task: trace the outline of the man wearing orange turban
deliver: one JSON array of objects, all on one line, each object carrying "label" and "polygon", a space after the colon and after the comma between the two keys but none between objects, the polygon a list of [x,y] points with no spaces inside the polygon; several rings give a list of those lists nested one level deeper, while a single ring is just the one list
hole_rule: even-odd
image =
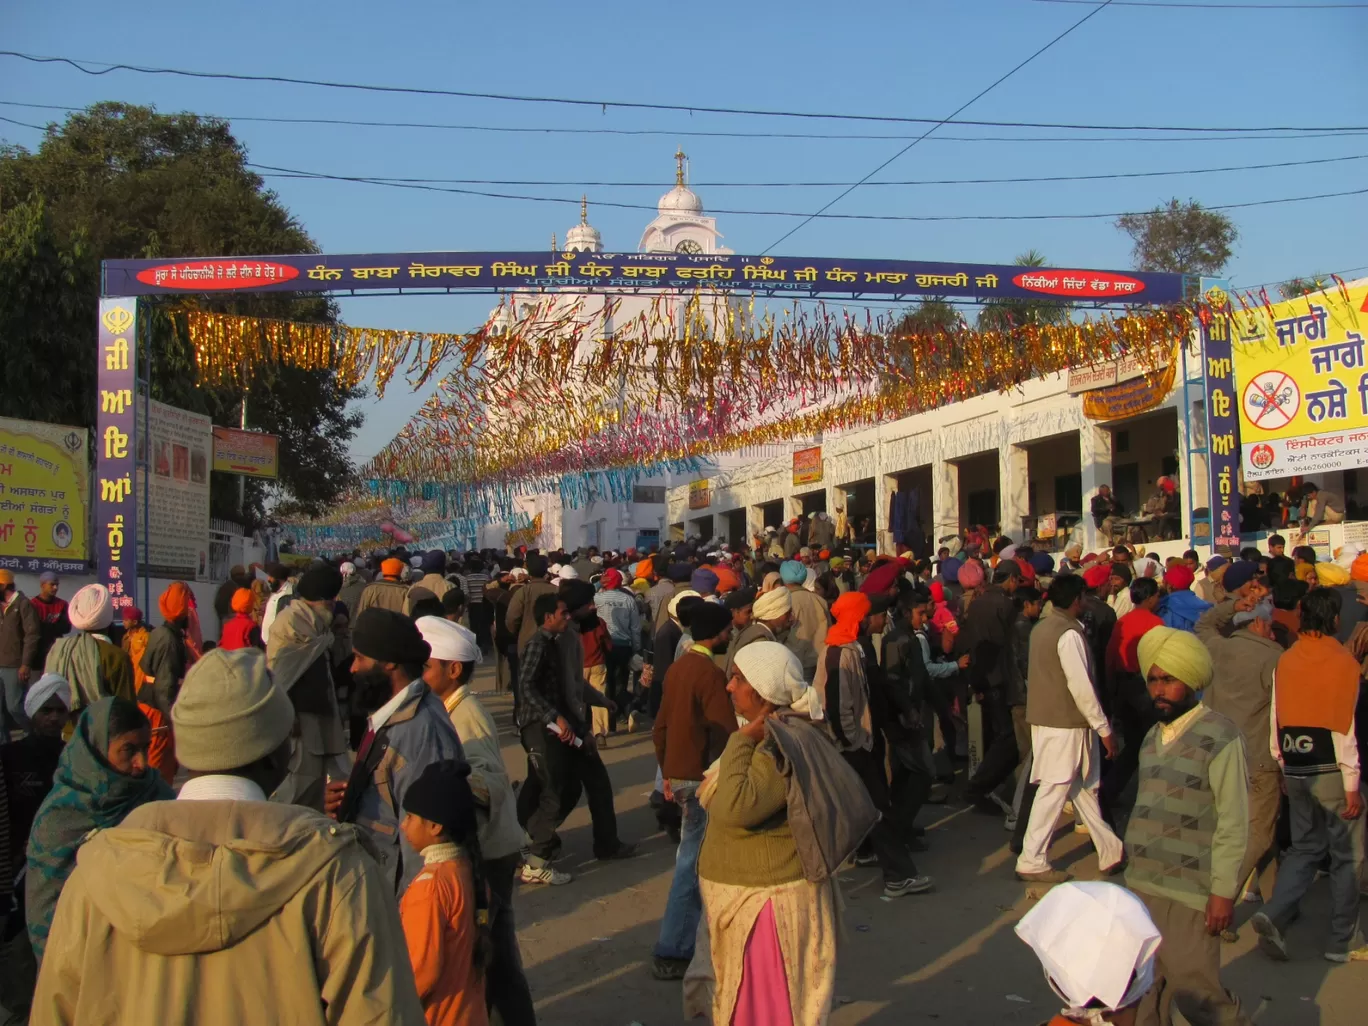
[{"label": "man wearing orange turban", "polygon": [[160,596],[157,605],[165,623],[151,632],[139,666],[147,678],[140,700],[155,707],[164,715],[168,715],[190,662],[186,633],[189,626],[192,594],[187,583],[174,580]]},{"label": "man wearing orange turban", "polygon": [[234,615],[222,625],[219,647],[228,650],[233,650],[260,645],[260,632],[250,614],[254,603],[254,598],[250,589],[240,588],[232,596],[231,605]]},{"label": "man wearing orange turban", "polygon": [[[864,651],[858,640],[861,627],[873,608],[870,596],[854,590],[843,594],[830,607],[836,623],[828,629],[814,684],[825,705],[825,719],[846,761],[858,774],[875,806],[883,813],[860,853],[875,855],[884,877],[884,895],[891,898],[928,891],[933,884],[930,878],[919,873],[906,844],[891,827],[888,782],[884,767],[884,751],[878,727],[872,720],[869,685]],[[887,608],[886,599],[880,598],[883,610]]]},{"label": "man wearing orange turban", "polygon": [[356,614],[358,618],[363,611],[372,607],[377,607],[404,614],[406,601],[409,593],[409,585],[403,583],[400,578],[405,568],[404,561],[391,556],[380,563],[381,577],[368,585],[362,591],[356,605]]}]

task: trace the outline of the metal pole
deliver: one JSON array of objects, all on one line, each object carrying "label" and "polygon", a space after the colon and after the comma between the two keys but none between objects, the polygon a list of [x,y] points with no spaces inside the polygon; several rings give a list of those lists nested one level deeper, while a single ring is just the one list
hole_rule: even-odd
[{"label": "metal pole", "polygon": [[[243,388],[240,406],[240,429],[245,431],[247,427],[247,366],[244,360],[243,369]],[[245,489],[246,475],[238,474],[238,497],[239,513],[244,522],[244,529],[246,520],[245,501]]]},{"label": "metal pole", "polygon": [[1182,390],[1184,425],[1184,452],[1187,478],[1185,495],[1186,499],[1188,542],[1195,547],[1195,525],[1193,521],[1195,484],[1192,471],[1191,404],[1189,395],[1188,338],[1184,338],[1182,345],[1182,358],[1181,362],[1183,383]]}]

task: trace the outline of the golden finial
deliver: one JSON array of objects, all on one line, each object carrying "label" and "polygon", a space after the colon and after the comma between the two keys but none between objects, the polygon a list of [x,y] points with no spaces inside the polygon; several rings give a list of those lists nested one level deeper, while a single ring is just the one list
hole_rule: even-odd
[{"label": "golden finial", "polygon": [[685,165],[686,155],[680,147],[676,152],[675,157],[677,163],[676,178],[676,185],[682,187],[685,185]]},{"label": "golden finial", "polygon": [[581,225],[587,225],[587,195],[582,194],[581,207]]}]

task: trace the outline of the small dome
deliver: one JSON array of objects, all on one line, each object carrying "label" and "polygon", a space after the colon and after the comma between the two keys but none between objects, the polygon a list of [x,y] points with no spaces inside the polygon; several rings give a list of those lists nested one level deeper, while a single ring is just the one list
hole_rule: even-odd
[{"label": "small dome", "polygon": [[660,214],[672,213],[703,214],[703,206],[698,196],[691,190],[682,184],[678,184],[661,198],[658,204],[658,210]]},{"label": "small dome", "polygon": [[601,252],[602,244],[601,234],[587,222],[587,197],[582,197],[581,206],[581,222],[569,230],[566,237],[566,250],[574,252]]}]

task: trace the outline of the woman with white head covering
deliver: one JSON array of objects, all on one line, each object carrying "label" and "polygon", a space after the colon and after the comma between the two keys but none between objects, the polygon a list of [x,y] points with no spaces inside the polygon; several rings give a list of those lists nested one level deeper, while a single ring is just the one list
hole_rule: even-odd
[{"label": "woman with white head covering", "polygon": [[113,607],[110,593],[103,585],[91,584],[80,589],[72,598],[68,610],[73,629],[72,633],[56,642],[49,652],[45,667],[46,672],[58,674],[69,683],[72,697],[71,712],[77,712],[103,698],[113,696],[135,701],[132,664],[129,656],[103,633],[113,623]]},{"label": "woman with white head covering", "polygon": [[1019,922],[1014,930],[1040,960],[1050,987],[1067,1006],[1047,1025],[1132,1026],[1138,1021],[1139,1006],[1153,985],[1157,954],[1162,938],[1141,900],[1125,888],[1101,881],[1069,882],[1052,888]]},{"label": "woman with white head covering", "polygon": [[730,737],[722,756],[708,774],[699,796],[710,819],[699,857],[698,870],[707,928],[707,945],[700,942],[685,980],[685,1011],[691,1017],[710,1014],[713,1022],[750,1026],[757,1023],[790,1022],[798,1026],[826,1023],[834,995],[836,928],[834,874],[878,817],[855,772],[846,765],[825,731],[811,722],[823,716],[819,693],[806,681],[798,656],[776,641],[756,641],[737,653],[728,686],[737,715],[748,722]]}]

